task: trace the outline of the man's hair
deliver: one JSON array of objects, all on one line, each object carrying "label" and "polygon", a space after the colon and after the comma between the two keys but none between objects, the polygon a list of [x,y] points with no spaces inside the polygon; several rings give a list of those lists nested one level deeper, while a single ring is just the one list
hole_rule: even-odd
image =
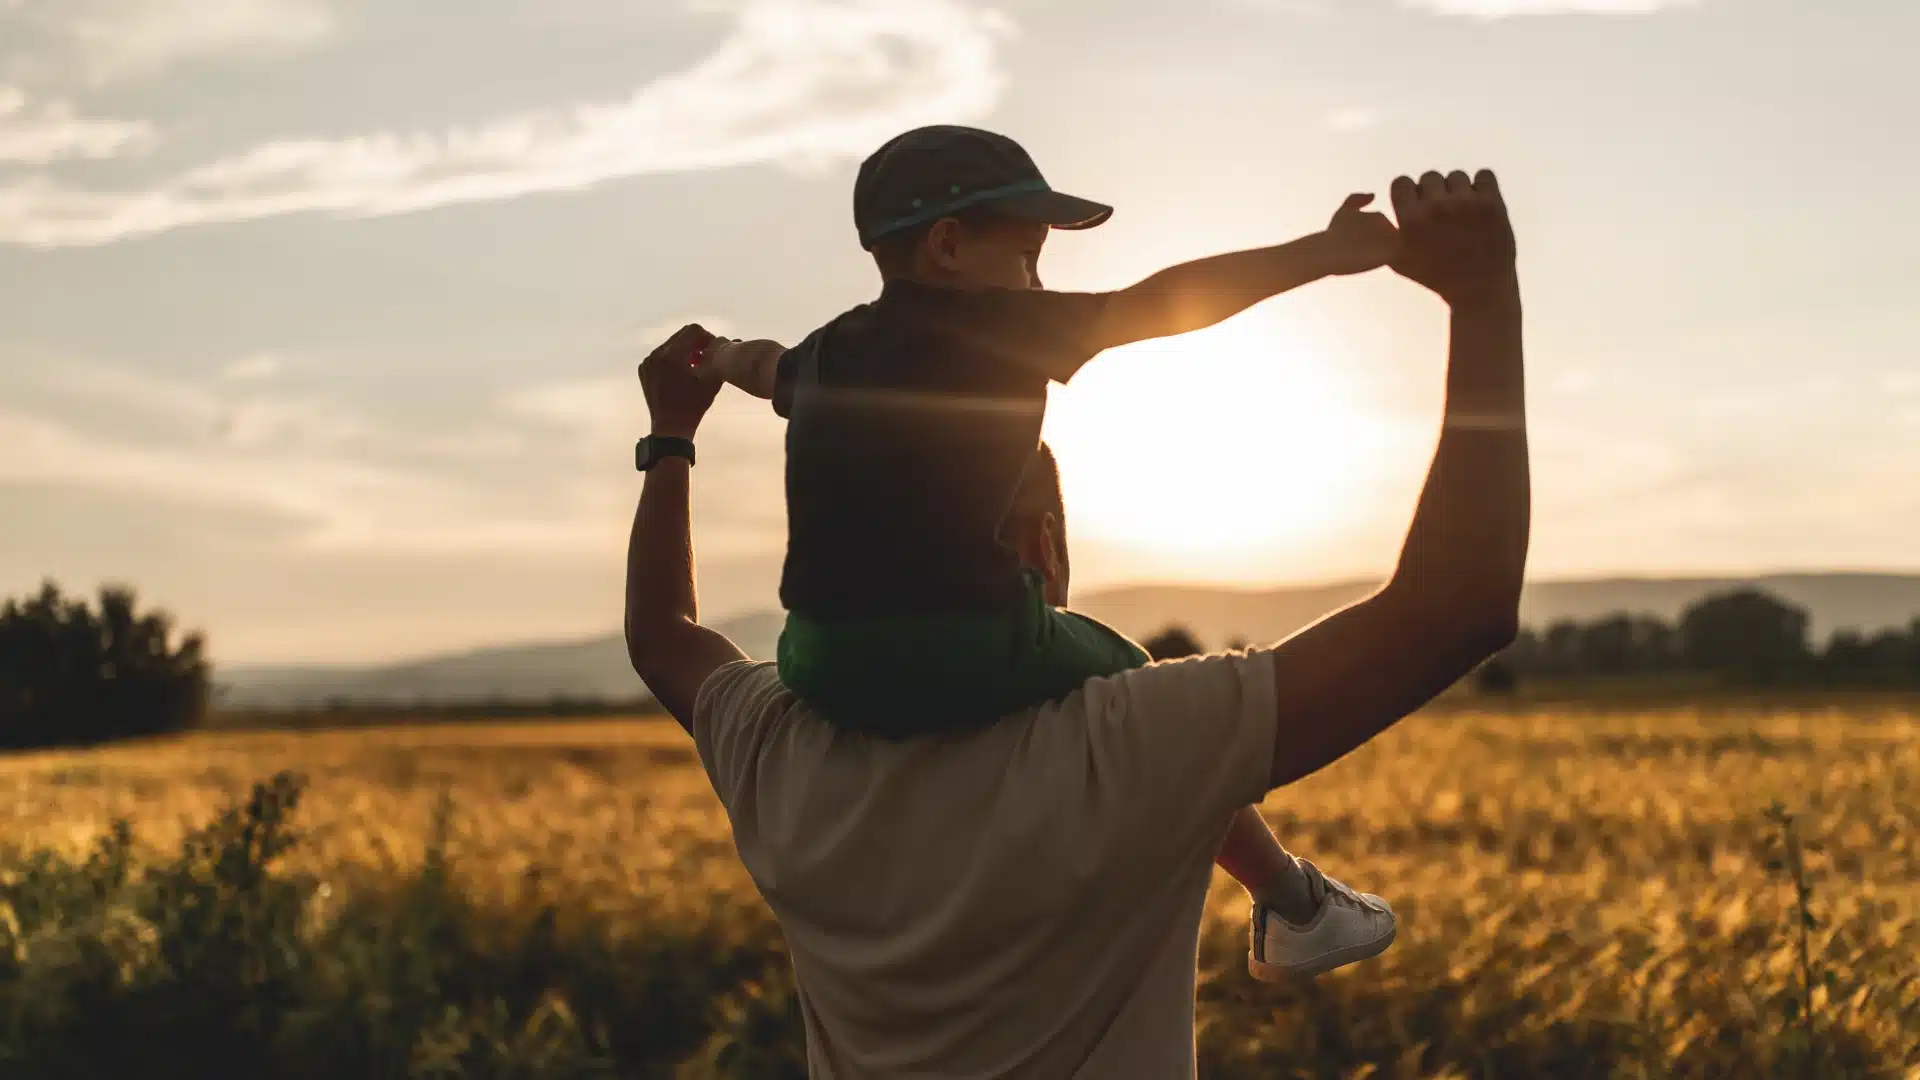
[{"label": "man's hair", "polygon": [[875,241],[870,251],[883,277],[888,280],[912,277],[915,254],[936,223],[948,216],[958,221],[964,229],[972,230],[990,227],[1002,218],[987,207],[973,206],[963,208],[940,218],[884,235]]},{"label": "man's hair", "polygon": [[1016,527],[1026,525],[1052,514],[1064,533],[1064,502],[1056,458],[1049,445],[1042,441],[1027,465],[1002,528],[1003,535]]}]

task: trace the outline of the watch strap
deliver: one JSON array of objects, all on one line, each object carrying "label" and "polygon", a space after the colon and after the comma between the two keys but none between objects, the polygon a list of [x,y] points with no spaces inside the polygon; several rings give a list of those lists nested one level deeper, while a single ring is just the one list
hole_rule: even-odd
[{"label": "watch strap", "polygon": [[693,440],[677,436],[650,435],[639,440],[636,445],[636,469],[643,472],[651,469],[656,464],[667,457],[683,457],[692,465],[695,461],[695,450]]}]

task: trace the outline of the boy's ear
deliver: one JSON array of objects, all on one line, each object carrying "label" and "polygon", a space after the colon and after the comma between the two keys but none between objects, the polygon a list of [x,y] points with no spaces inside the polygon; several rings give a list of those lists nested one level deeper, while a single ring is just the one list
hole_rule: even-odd
[{"label": "boy's ear", "polygon": [[952,270],[957,267],[959,258],[958,250],[964,226],[957,218],[948,217],[939,219],[929,227],[922,241],[923,250],[935,267],[944,270]]}]

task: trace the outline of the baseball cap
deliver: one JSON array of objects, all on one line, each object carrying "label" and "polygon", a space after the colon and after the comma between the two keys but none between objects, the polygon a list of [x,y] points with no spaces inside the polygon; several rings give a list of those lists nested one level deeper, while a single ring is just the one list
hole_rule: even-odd
[{"label": "baseball cap", "polygon": [[913,129],[888,141],[862,163],[854,186],[854,216],[862,247],[869,250],[884,236],[950,215],[966,208],[990,203],[993,212],[1062,229],[1084,229],[1100,225],[1112,215],[1112,207],[1052,190],[1027,152],[1007,136],[966,126],[939,125]]}]

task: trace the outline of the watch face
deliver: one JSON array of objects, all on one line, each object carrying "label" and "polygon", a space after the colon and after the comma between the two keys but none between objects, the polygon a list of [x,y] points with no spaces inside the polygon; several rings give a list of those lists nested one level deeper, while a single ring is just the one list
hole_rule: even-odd
[{"label": "watch face", "polygon": [[652,447],[651,437],[638,440],[635,449],[635,466],[637,470],[644,471],[651,465]]}]

